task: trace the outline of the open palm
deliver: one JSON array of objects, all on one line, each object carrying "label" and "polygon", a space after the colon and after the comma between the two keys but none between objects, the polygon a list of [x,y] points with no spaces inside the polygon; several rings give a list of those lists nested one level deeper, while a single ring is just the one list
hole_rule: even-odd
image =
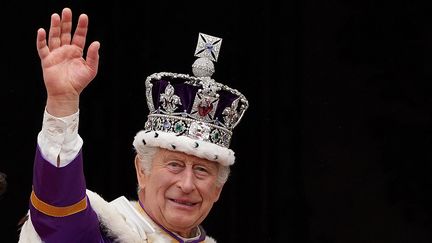
[{"label": "open palm", "polygon": [[98,52],[100,44],[95,41],[88,47],[86,59],[83,58],[83,52],[85,44],[88,26],[88,16],[81,13],[73,38],[71,34],[72,24],[72,13],[69,8],[63,9],[61,19],[58,14],[51,15],[51,24],[47,43],[45,29],[39,29],[37,35],[37,49],[41,62],[45,85],[49,99],[68,100],[66,99],[78,100],[80,94],[83,90],[95,77],[97,73],[99,57]]}]

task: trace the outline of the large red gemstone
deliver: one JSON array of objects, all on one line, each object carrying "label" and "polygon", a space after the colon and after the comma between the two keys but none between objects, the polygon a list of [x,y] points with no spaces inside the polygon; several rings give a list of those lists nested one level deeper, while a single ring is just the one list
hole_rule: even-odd
[{"label": "large red gemstone", "polygon": [[202,104],[205,102],[202,102],[198,107],[198,111],[199,115],[203,117],[204,116],[205,116],[213,110],[213,105],[212,103]]}]

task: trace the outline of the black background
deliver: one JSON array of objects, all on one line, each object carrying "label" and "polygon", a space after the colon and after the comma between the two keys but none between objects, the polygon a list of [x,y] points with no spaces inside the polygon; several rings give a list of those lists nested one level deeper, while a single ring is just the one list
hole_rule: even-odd
[{"label": "black background", "polygon": [[8,175],[8,190],[0,200],[1,242],[16,242],[18,234],[16,224],[26,212],[31,188],[32,166],[37,134],[41,126],[45,95],[39,59],[35,47],[36,30],[40,27],[48,28],[51,14],[67,6],[72,8],[75,20],[84,11],[90,18],[88,41],[101,41],[99,74],[82,94],[81,103],[80,133],[84,140],[85,171],[88,187],[110,200],[122,195],[134,200],[136,185],[133,161],[132,138],[143,126],[147,113],[144,92],[144,81],[146,76],[159,71],[190,73],[199,32],[224,38],[216,68],[215,79],[241,91],[249,100],[250,106],[241,123],[236,127],[231,147],[236,153],[237,159],[221,197],[204,223],[207,233],[221,242],[306,242],[310,243],[393,242],[432,242],[432,178],[432,140],[431,85],[432,21],[426,5],[410,1],[387,2],[377,1],[292,1],[233,2],[145,1],[98,2],[94,1],[49,1],[1,3],[1,106],[0,132],[2,139],[0,171]]}]

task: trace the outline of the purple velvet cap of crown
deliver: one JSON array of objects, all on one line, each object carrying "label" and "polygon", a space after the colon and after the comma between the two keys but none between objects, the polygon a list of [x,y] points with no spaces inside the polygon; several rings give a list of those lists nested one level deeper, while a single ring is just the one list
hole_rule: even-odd
[{"label": "purple velvet cap of crown", "polygon": [[[193,86],[184,82],[184,80],[178,79],[167,79],[166,76],[163,80],[155,81],[153,82],[152,95],[154,107],[161,107],[160,95],[165,92],[164,91],[169,83],[174,87],[175,91],[175,95],[180,96],[181,104],[177,106],[176,112],[185,112],[191,115],[193,107],[195,98],[198,91],[201,87],[197,86]],[[205,115],[214,110],[215,111],[213,119],[218,121],[223,122],[223,117],[222,113],[225,108],[230,106],[233,102],[235,100],[239,98],[239,96],[225,90],[221,90],[218,92],[219,96],[217,107],[211,106],[206,108],[202,108],[199,112],[201,112],[201,115]]]}]

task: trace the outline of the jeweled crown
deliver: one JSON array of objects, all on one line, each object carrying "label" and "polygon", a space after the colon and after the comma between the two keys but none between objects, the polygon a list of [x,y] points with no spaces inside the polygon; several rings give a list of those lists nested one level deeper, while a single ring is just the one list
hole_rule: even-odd
[{"label": "jeweled crown", "polygon": [[248,107],[248,101],[245,96],[237,90],[217,82],[211,78],[215,70],[213,62],[216,62],[218,58],[222,39],[220,38],[201,33],[199,33],[197,47],[195,51],[195,56],[199,58],[193,63],[192,67],[193,75],[165,72],[155,73],[147,77],[145,84],[146,86],[146,95],[149,112],[148,119],[145,125],[146,131],[159,131],[172,133],[178,136],[185,136],[193,139],[212,143],[227,148],[229,147],[231,140],[233,128],[239,123]]}]

